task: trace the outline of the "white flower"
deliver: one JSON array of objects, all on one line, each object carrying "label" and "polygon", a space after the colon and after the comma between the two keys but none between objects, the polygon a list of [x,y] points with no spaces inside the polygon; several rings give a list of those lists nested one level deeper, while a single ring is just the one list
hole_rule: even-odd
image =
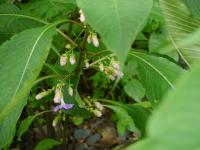
[{"label": "white flower", "polygon": [[109,75],[109,79],[112,81],[116,80],[115,79],[115,76],[111,75]]},{"label": "white flower", "polygon": [[105,108],[103,106],[100,102],[96,102],[94,103],[97,109],[101,111]]},{"label": "white flower", "polygon": [[70,55],[69,61],[70,59],[70,64],[73,65],[76,63],[76,59],[75,59],[74,55]]},{"label": "white flower", "polygon": [[73,96],[73,90],[71,86],[69,86],[68,89],[68,94],[71,96]]},{"label": "white flower", "polygon": [[99,69],[102,73],[104,71],[104,67],[103,63],[100,63],[99,65]]},{"label": "white flower", "polygon": [[65,66],[67,62],[67,58],[66,54],[63,54],[60,58],[60,64],[61,66]]},{"label": "white flower", "polygon": [[98,110],[93,110],[94,115],[98,117],[101,117],[102,116],[102,112]]},{"label": "white flower", "polygon": [[93,33],[92,36],[92,42],[95,47],[99,47],[99,41],[96,33]]},{"label": "white flower", "polygon": [[120,67],[119,63],[115,62],[113,62],[112,65],[115,69],[119,70],[120,68]]},{"label": "white flower", "polygon": [[45,91],[43,92],[42,92],[38,94],[37,94],[35,98],[37,99],[35,100],[39,100],[46,96],[47,96],[47,92]]},{"label": "white flower", "polygon": [[55,91],[54,102],[55,103],[60,103],[62,98],[62,94],[61,87],[59,87],[57,86]]},{"label": "white flower", "polygon": [[80,18],[79,18],[81,22],[85,22],[85,16],[82,10],[79,11],[80,15]]}]

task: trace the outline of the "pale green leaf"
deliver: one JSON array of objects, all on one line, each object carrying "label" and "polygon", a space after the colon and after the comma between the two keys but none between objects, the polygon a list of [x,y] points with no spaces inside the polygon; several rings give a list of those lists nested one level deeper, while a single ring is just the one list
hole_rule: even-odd
[{"label": "pale green leaf", "polygon": [[130,49],[132,44],[136,37],[143,27],[146,20],[151,10],[153,4],[153,0],[144,0],[146,1],[138,0],[91,0],[93,1],[87,0],[77,0],[78,5],[83,11],[86,17],[86,22],[95,30],[99,33],[103,41],[107,48],[112,50],[118,57],[121,63],[123,63]]},{"label": "pale green leaf", "polygon": [[34,149],[35,150],[48,150],[52,148],[57,145],[61,144],[61,143],[53,139],[45,139],[41,141],[40,141]]},{"label": "pale green leaf", "polygon": [[200,146],[200,136],[199,132],[200,128],[200,118],[197,116],[200,112],[200,107],[199,103],[200,95],[199,88],[200,90],[200,82],[199,78],[200,74],[200,68],[198,63],[198,67],[197,67],[189,73],[185,74],[178,82],[176,90],[172,91],[168,94],[166,96],[163,102],[160,106],[154,113],[148,125],[148,137],[144,141],[138,142],[138,144],[128,147],[127,150],[159,150],[199,150]]},{"label": "pale green leaf", "polygon": [[184,71],[183,69],[176,64],[164,58],[143,53],[139,52],[131,52],[130,55],[136,60],[138,64],[138,68],[143,85],[146,90],[146,94],[149,100],[154,103],[160,101],[164,95],[168,90],[169,89],[175,89],[174,85],[176,81],[179,77]]},{"label": "pale green leaf", "polygon": [[55,24],[51,24],[51,25],[39,28],[31,29],[22,32],[18,34],[13,37],[8,41],[4,43],[0,47],[0,74],[1,72],[0,80],[1,84],[0,85],[0,141],[0,148],[10,143],[14,134],[15,130],[15,126],[21,112],[26,102],[26,99],[29,93],[31,87],[34,81],[38,75],[48,55],[49,50],[51,45],[51,41],[52,37],[55,33]]}]

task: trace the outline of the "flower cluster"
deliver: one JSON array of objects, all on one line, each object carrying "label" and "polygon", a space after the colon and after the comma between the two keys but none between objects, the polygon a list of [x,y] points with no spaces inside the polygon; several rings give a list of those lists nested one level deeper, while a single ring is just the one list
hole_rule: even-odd
[{"label": "flower cluster", "polygon": [[124,75],[122,71],[121,70],[119,62],[112,58],[109,63],[109,64],[104,63],[103,61],[101,62],[99,62],[98,66],[99,70],[107,75],[109,79],[113,81],[114,80],[118,78],[122,78]]},{"label": "flower cluster", "polygon": [[90,32],[90,33],[87,38],[87,42],[90,44],[91,42],[95,47],[99,47],[99,42],[97,34],[93,32]]},{"label": "flower cluster", "polygon": [[85,15],[82,10],[79,10],[79,14],[80,14],[79,20],[84,23],[85,21]]},{"label": "flower cluster", "polygon": [[68,52],[61,55],[60,60],[60,64],[61,66],[65,66],[67,64],[68,60],[72,66],[73,65],[76,63],[76,58],[74,54],[73,55],[73,51],[70,45],[68,45],[70,44],[66,45],[66,48],[70,50]]},{"label": "flower cluster", "polygon": [[[54,107],[54,112],[56,112],[62,109],[67,110],[72,108],[73,106],[73,104],[69,104],[65,103],[62,90],[63,86],[63,84],[61,83],[59,83],[55,86],[57,87],[52,87],[54,88],[50,89],[47,91],[39,92],[41,93],[37,94],[35,98],[38,100],[39,100],[50,94],[54,91],[55,93],[53,100],[55,102],[53,103],[60,104]],[[73,96],[73,90],[71,86],[68,87],[68,92],[70,96]]]}]

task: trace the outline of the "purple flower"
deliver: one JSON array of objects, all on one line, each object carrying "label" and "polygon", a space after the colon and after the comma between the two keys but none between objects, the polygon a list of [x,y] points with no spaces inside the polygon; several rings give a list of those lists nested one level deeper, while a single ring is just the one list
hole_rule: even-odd
[{"label": "purple flower", "polygon": [[63,103],[63,104],[58,105],[54,107],[54,112],[56,112],[62,109],[66,110],[70,109],[75,105],[73,104],[67,104]]}]

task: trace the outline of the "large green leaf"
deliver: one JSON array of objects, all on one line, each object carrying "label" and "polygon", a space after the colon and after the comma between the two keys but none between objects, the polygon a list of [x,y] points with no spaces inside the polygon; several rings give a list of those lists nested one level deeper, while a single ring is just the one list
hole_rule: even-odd
[{"label": "large green leaf", "polygon": [[199,38],[196,42],[189,46],[187,45],[180,45],[179,42],[188,37],[197,30],[200,26],[200,20],[191,17],[190,13],[187,8],[184,4],[182,0],[160,0],[162,9],[168,26],[169,32],[169,36],[170,40],[174,47],[179,53],[187,64],[189,65],[194,62],[198,61],[200,58],[200,50]]},{"label": "large green leaf", "polygon": [[185,3],[192,14],[192,15],[196,17],[200,17],[200,4],[199,0],[183,0],[184,4]]},{"label": "large green leaf", "polygon": [[31,29],[22,32],[16,35],[6,42],[0,46],[0,74],[1,72],[0,80],[1,84],[0,85],[0,141],[0,147],[7,145],[11,140],[15,131],[15,127],[17,119],[18,119],[23,107],[26,102],[26,98],[29,92],[33,82],[38,75],[48,55],[49,50],[51,45],[51,40],[54,33],[55,35],[55,24],[51,24],[51,25],[39,28]]},{"label": "large green leaf", "polygon": [[137,35],[141,30],[151,10],[153,2],[152,0],[144,0],[146,1],[138,0],[91,0],[93,1],[85,0],[77,0],[78,5],[83,11],[86,16],[86,22],[94,28],[100,35],[107,48],[112,50],[118,57],[121,63],[123,63],[133,42]]},{"label": "large green leaf", "polygon": [[26,29],[27,29],[40,26],[42,25],[41,23],[31,18],[32,17],[28,18],[22,17],[23,15],[22,11],[16,6],[12,4],[8,3],[6,4],[4,4],[0,5],[0,23],[1,21],[0,28],[0,44],[7,40],[15,34],[20,32]]},{"label": "large green leaf", "polygon": [[180,74],[184,72],[184,70],[180,67],[172,62],[164,58],[156,56],[154,56],[139,52],[131,52],[130,55],[137,61],[138,65],[138,69],[140,74],[141,80],[146,90],[146,94],[150,101],[154,102],[152,103],[160,101],[164,95],[168,90],[169,89],[175,89],[175,85],[174,87],[175,82],[180,75]]},{"label": "large green leaf", "polygon": [[159,150],[199,150],[200,146],[200,136],[199,132],[200,128],[200,119],[198,116],[200,112],[200,107],[199,103],[200,95],[199,88],[200,90],[200,82],[199,78],[200,74],[200,68],[198,64],[198,67],[193,70],[182,77],[179,81],[177,85],[177,89],[168,93],[163,102],[160,106],[155,112],[150,120],[148,128],[148,136],[146,140],[142,141],[135,145],[130,146],[127,150]]}]

